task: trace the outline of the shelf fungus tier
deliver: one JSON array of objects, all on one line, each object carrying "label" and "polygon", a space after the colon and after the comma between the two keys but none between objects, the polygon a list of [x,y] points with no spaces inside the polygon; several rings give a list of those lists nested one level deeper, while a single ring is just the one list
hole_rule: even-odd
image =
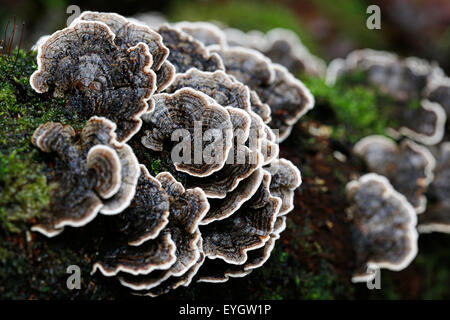
[{"label": "shelf fungus tier", "polygon": [[[169,199],[169,210],[168,223],[160,232],[158,238],[149,240],[137,247],[133,247],[124,245],[118,255],[116,247],[105,252],[100,260],[94,267],[94,272],[98,267],[106,276],[113,276],[118,275],[121,284],[134,290],[148,290],[156,287],[171,278],[181,277],[190,272],[191,268],[195,268],[198,261],[202,257],[201,235],[198,227],[199,223],[210,207],[204,193],[200,188],[186,189],[167,172],[157,174],[156,179],[161,185]],[[171,253],[164,255],[167,263],[161,264],[155,248],[166,248],[170,248],[163,251]],[[172,247],[167,245],[171,243],[173,244],[173,250],[168,250]]]},{"label": "shelf fungus tier", "polygon": [[281,207],[278,216],[286,215],[288,213],[294,208],[294,190],[298,188],[302,182],[300,173],[299,169],[288,160],[284,159],[272,161],[269,166],[263,168],[268,171],[271,175],[270,193],[274,196],[279,197],[282,201]]},{"label": "shelf fungus tier", "polygon": [[383,136],[368,136],[356,143],[354,147],[354,152],[365,160],[369,171],[382,175],[388,178],[396,190],[404,195],[412,205],[417,213],[421,213],[425,210],[427,201],[425,194],[430,183],[433,179],[433,171],[435,167],[435,160],[433,156],[426,148],[415,143],[409,140],[405,140],[398,145],[393,141]]},{"label": "shelf fungus tier", "polygon": [[167,25],[163,25],[156,30],[162,36],[164,45],[168,47],[170,51],[168,59],[174,66],[177,73],[181,73],[185,72],[191,68],[195,68],[199,70],[206,71],[224,70],[223,62],[217,54],[210,53],[201,42],[197,41],[193,37],[179,29],[171,27]]},{"label": "shelf fungus tier", "polygon": [[116,125],[107,119],[93,116],[86,124],[79,134],[72,127],[52,122],[46,123],[38,127],[32,137],[32,143],[43,152],[50,154],[45,165],[45,172],[49,185],[53,185],[50,203],[42,219],[31,229],[50,237],[59,234],[65,226],[80,227],[90,222],[99,212],[106,215],[114,215],[123,211],[130,203],[135,193],[136,184],[139,177],[139,167],[138,162],[132,150],[128,145],[117,143],[115,131]]},{"label": "shelf fungus tier", "polygon": [[237,187],[240,181],[246,178],[262,165],[263,157],[260,152],[261,145],[257,140],[252,144],[248,141],[250,136],[260,135],[255,139],[261,139],[263,138],[260,126],[263,126],[259,117],[250,110],[250,95],[247,87],[241,83],[234,81],[227,75],[223,71],[207,72],[192,69],[185,73],[177,75],[172,85],[168,88],[168,92],[173,92],[182,88],[191,88],[204,93],[213,99],[222,106],[226,106],[226,110],[229,112],[233,130],[233,139],[232,148],[228,155],[226,162],[223,168],[207,177],[191,178],[186,181],[186,187],[196,186],[201,187],[210,198],[222,198],[226,197],[227,193]]},{"label": "shelf fungus tier", "polygon": [[114,43],[115,36],[106,24],[99,22],[93,22],[79,21],[69,27],[54,33],[38,47],[38,70],[34,72],[30,79],[30,83],[33,89],[39,93],[50,92],[59,97],[66,98],[66,107],[69,111],[86,117],[95,116],[102,116],[116,123],[117,127],[117,140],[124,143],[139,130],[142,123],[140,117],[148,108],[148,101],[156,88],[156,75],[150,68],[153,60],[147,45],[141,42],[134,46],[123,50]]},{"label": "shelf fungus tier", "polygon": [[270,238],[262,247],[248,252],[248,258],[244,264],[236,265],[229,264],[220,259],[207,259],[202,266],[195,278],[199,282],[203,282],[222,283],[228,281],[230,278],[243,277],[248,275],[255,269],[260,267],[269,259],[276,242],[280,237],[281,232],[286,228],[286,217],[278,217],[274,226],[274,231],[270,234]]},{"label": "shelf fungus tier", "polygon": [[143,116],[144,124],[142,131],[141,142],[145,147],[154,151],[162,151],[168,143],[174,145],[174,149],[170,148],[172,157],[176,170],[188,173],[189,175],[202,177],[207,176],[223,168],[232,146],[233,134],[233,128],[229,113],[226,109],[218,104],[213,99],[202,93],[189,88],[183,88],[171,94],[163,93],[154,95],[155,107],[153,111]]},{"label": "shelf fungus tier", "polygon": [[353,218],[353,240],[357,257],[357,267],[352,278],[352,282],[364,282],[373,280],[378,269],[385,268],[395,271],[399,271],[407,267],[417,254],[417,243],[418,235],[416,229],[417,217],[414,210],[405,197],[396,191],[385,177],[372,173],[362,176],[359,180],[351,181],[347,186],[347,194],[350,204],[348,212]]},{"label": "shelf fungus tier", "polygon": [[147,26],[139,23],[133,22],[122,16],[115,13],[84,11],[78,18],[73,21],[71,25],[75,24],[79,21],[86,21],[101,22],[107,25],[115,36],[114,43],[119,47],[123,49],[128,49],[135,46],[139,43],[145,43],[148,47],[153,60],[151,68],[157,75],[157,91],[162,91],[172,81],[175,71],[174,67],[166,60],[169,54],[169,49],[163,44],[161,36]]},{"label": "shelf fungus tier", "polygon": [[[210,50],[216,52],[221,56],[224,62],[226,72],[230,74],[239,81],[247,85],[254,91],[257,96],[253,95],[252,99],[255,107],[267,104],[270,108],[270,127],[278,132],[278,137],[279,141],[283,141],[289,135],[293,125],[308,111],[314,107],[314,99],[312,95],[300,80],[296,79],[286,68],[278,64],[274,64],[266,57],[257,51],[249,49],[237,47],[225,49],[216,48]],[[262,108],[260,112],[263,120],[269,117]],[[258,113],[258,109],[254,110]]]},{"label": "shelf fungus tier", "polygon": [[436,168],[434,172],[435,177],[432,183],[430,184],[428,193],[431,199],[430,203],[425,213],[419,216],[419,224],[418,229],[420,233],[439,232],[450,233],[450,187],[449,183],[450,179],[450,142],[444,142],[439,147],[437,154],[437,161]]},{"label": "shelf fungus tier", "polygon": [[262,247],[269,239],[274,227],[275,221],[281,206],[281,199],[271,196],[269,189],[271,174],[264,170],[262,182],[253,196],[247,201],[232,215],[228,218],[203,226],[202,225],[203,249],[208,259],[214,259],[219,258],[230,264],[243,264],[247,259],[247,252]]}]

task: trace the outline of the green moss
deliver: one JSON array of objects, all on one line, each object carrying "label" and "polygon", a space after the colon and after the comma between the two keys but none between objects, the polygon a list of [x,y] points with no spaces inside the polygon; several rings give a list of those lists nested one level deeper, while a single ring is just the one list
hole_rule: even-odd
[{"label": "green moss", "polygon": [[39,94],[34,91],[29,84],[29,78],[36,69],[36,52],[13,51],[10,56],[0,55],[0,177],[0,227],[9,232],[17,232],[31,219],[38,216],[44,207],[48,204],[50,188],[46,183],[46,179],[42,172],[42,159],[40,154],[31,142],[31,137],[34,131],[40,124],[50,121],[61,122],[65,124],[69,123],[76,128],[80,128],[84,120],[72,115],[64,113],[64,100],[54,98],[49,94]]},{"label": "green moss", "polygon": [[197,1],[175,1],[168,15],[169,19],[173,21],[180,21],[184,20],[191,21],[219,21],[225,23],[229,26],[245,31],[258,30],[266,32],[274,28],[287,28],[297,33],[300,37],[303,43],[313,52],[317,53],[317,47],[310,36],[305,30],[295,13],[284,6],[270,1],[262,0],[258,1],[240,0],[234,0],[230,1],[213,2]]},{"label": "green moss", "polygon": [[[355,142],[365,136],[375,134],[385,134],[386,128],[398,126],[396,118],[391,111],[399,108],[393,108],[396,102],[391,98],[381,93],[375,88],[363,85],[363,75],[358,71],[346,78],[339,79],[334,86],[328,86],[322,78],[308,76],[302,74],[302,79],[315,97],[316,103],[315,114],[328,112],[324,108],[329,108],[331,113],[331,117],[326,117],[325,122],[329,121],[333,131],[333,138]],[[418,103],[417,101],[410,101],[409,108],[415,108]]]}]

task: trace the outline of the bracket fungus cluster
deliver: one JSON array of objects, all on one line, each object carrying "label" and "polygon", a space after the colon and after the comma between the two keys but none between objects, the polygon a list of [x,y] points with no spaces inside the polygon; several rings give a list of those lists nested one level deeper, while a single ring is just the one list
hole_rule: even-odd
[{"label": "bracket fungus cluster", "polygon": [[[363,84],[375,87],[398,102],[400,129],[386,132],[398,142],[384,136],[369,136],[362,139],[354,145],[353,152],[364,160],[369,173],[348,185],[347,192],[350,202],[349,210],[355,221],[354,241],[358,259],[358,269],[353,280],[356,282],[370,280],[375,275],[366,272],[365,268],[385,267],[394,270],[400,270],[406,267],[413,259],[417,250],[417,232],[449,232],[450,210],[449,200],[450,190],[448,185],[449,177],[450,157],[448,137],[448,120],[450,100],[450,82],[438,65],[413,57],[403,58],[391,53],[366,49],[352,52],[344,59],[335,59],[328,68],[327,81],[332,86],[337,79],[359,71],[363,73]],[[420,107],[415,109],[405,108],[406,103],[415,99],[420,100]]]},{"label": "bracket fungus cluster", "polygon": [[[387,132],[395,137],[404,136],[426,145],[434,145],[443,140],[447,115],[441,101],[427,94],[427,86],[429,92],[433,91],[432,84],[441,81],[435,79],[442,77],[443,71],[436,65],[425,60],[414,57],[408,57],[404,58],[388,52],[369,49],[352,51],[345,59],[338,58],[332,61],[327,70],[326,80],[329,85],[333,85],[337,79],[356,72],[363,72],[363,84],[375,87],[394,99],[398,104],[396,116],[399,120],[399,127]],[[420,108],[408,108],[407,102],[419,100]]]},{"label": "bracket fungus cluster", "polygon": [[[266,261],[286,224],[286,214],[293,209],[294,190],[301,185],[300,171],[291,161],[278,158],[278,142],[286,138],[295,122],[314,105],[314,100],[308,89],[285,68],[253,49],[231,47],[224,31],[205,23],[154,24],[150,25],[112,13],[84,12],[67,28],[44,38],[38,44],[38,68],[29,81],[38,93],[48,92],[65,99],[67,112],[89,119],[78,133],[69,125],[46,123],[37,128],[33,136],[33,144],[48,155],[45,170],[49,183],[56,185],[48,211],[33,229],[49,236],[60,234],[65,226],[80,227],[93,220],[98,213],[112,216],[103,218],[105,233],[99,242],[92,271],[117,279],[134,294],[156,296],[195,281],[223,282],[232,277],[247,275]],[[153,161],[163,162],[165,171],[152,176],[148,169],[152,168]]]}]

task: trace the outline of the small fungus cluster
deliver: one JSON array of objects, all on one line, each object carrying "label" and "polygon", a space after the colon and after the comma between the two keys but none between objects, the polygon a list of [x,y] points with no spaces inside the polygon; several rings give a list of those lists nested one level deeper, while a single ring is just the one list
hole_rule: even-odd
[{"label": "small fungus cluster", "polygon": [[[38,69],[29,80],[33,89],[40,93],[46,92],[65,99],[67,114],[81,114],[89,119],[81,130],[57,123],[46,123],[37,128],[31,141],[46,155],[44,172],[49,183],[57,186],[51,196],[51,203],[41,219],[32,229],[51,237],[63,232],[64,226],[81,227],[95,218],[99,213],[107,216],[109,233],[102,238],[92,272],[100,271],[104,276],[116,278],[135,294],[156,296],[181,286],[187,286],[193,281],[223,282],[232,277],[245,276],[266,261],[286,224],[285,215],[293,209],[294,190],[301,184],[300,171],[288,160],[278,158],[278,142],[286,138],[299,118],[314,106],[314,100],[308,89],[283,66],[272,61],[283,63],[284,59],[291,59],[284,64],[296,73],[298,68],[321,70],[321,65],[303,50],[303,56],[297,56],[299,43],[295,44],[282,35],[267,34],[271,47],[264,51],[236,46],[227,33],[208,23],[148,24],[112,13],[83,12],[69,27],[41,39],[38,44]],[[152,176],[149,171],[154,160],[163,162],[167,170]],[[280,46],[292,46],[287,57],[280,57]]]},{"label": "small fungus cluster", "polygon": [[[344,59],[337,59],[331,62],[327,71],[327,81],[331,86],[339,79],[351,74],[362,73],[361,84],[376,88],[395,100],[401,127],[389,130],[385,133],[390,136],[369,136],[362,139],[354,145],[353,152],[364,160],[369,173],[348,184],[347,191],[350,203],[349,211],[355,222],[354,227],[355,246],[358,259],[358,268],[353,277],[354,282],[365,281],[374,277],[374,273],[367,270],[374,267],[400,270],[406,267],[413,259],[417,252],[417,232],[450,232],[450,187],[450,156],[449,147],[450,83],[449,79],[438,65],[415,57],[404,58],[388,52],[366,49],[352,52]],[[407,108],[408,102],[418,100],[420,104],[419,108]]]}]

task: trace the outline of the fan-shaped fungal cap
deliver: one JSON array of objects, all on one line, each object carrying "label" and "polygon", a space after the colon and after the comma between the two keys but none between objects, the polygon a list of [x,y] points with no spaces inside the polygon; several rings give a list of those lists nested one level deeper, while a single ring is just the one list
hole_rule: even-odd
[{"label": "fan-shaped fungal cap", "polygon": [[145,43],[148,47],[153,60],[151,67],[158,75],[157,83],[158,91],[163,90],[170,82],[174,75],[174,68],[166,59],[169,54],[169,49],[163,43],[160,35],[146,26],[136,21],[132,22],[124,17],[115,13],[84,11],[78,18],[73,21],[71,25],[75,24],[79,21],[95,21],[105,23],[115,35],[114,41],[117,46],[124,49],[136,46],[139,43]]},{"label": "fan-shaped fungal cap", "polygon": [[443,232],[450,233],[450,183],[449,185],[450,177],[450,142],[441,143],[437,158],[437,165],[434,174],[435,177],[429,188],[429,192],[432,202],[427,208],[426,212],[419,217],[419,223],[418,230],[423,233],[432,232]]},{"label": "fan-shaped fungal cap", "polygon": [[251,174],[248,178],[237,186],[237,188],[230,192],[228,192],[224,198],[215,198],[209,199],[210,206],[210,210],[209,210],[200,224],[205,225],[217,220],[222,220],[230,216],[235,212],[249,199],[255,194],[261,184],[263,177],[263,168],[259,168]]},{"label": "fan-shaped fungal cap", "polygon": [[260,87],[255,89],[262,101],[271,107],[271,116],[272,120],[270,124],[271,128],[275,129],[279,129],[279,141],[283,141],[289,134],[292,126],[307,112],[314,107],[314,98],[310,92],[301,81],[293,77],[286,68],[274,63],[273,68],[275,72],[275,77],[273,82],[264,87]]},{"label": "fan-shaped fungal cap", "polygon": [[269,123],[271,120],[271,110],[269,105],[265,103],[262,102],[259,97],[255,91],[251,90],[250,93],[250,97],[251,107],[252,111],[256,113],[259,117],[260,116],[264,123]]},{"label": "fan-shaped fungal cap", "polygon": [[366,269],[383,268],[398,271],[407,267],[417,254],[417,232],[415,228],[417,220],[415,211],[404,196],[395,191],[386,178],[373,173],[362,176],[358,181],[351,181],[347,186],[347,195],[351,204],[349,210],[354,218],[354,244],[357,255],[357,269],[352,277],[352,282],[363,282],[371,280],[376,275]]},{"label": "fan-shaped fungal cap", "polygon": [[206,225],[202,229],[203,245],[203,249],[207,257],[211,259],[220,258],[231,264],[243,264],[247,259],[247,251],[253,250],[262,247],[269,240],[270,234],[273,230],[274,224],[281,205],[281,200],[276,197],[271,197],[269,189],[271,175],[266,171],[264,171],[264,176],[260,186],[254,195],[237,211],[229,218]]},{"label": "fan-shaped fungal cap", "polygon": [[247,85],[254,90],[259,87],[267,85],[273,82],[275,77],[275,73],[270,60],[259,52],[258,51],[241,47],[229,48],[212,47],[209,51],[218,53],[222,59],[224,64],[226,73],[233,75],[237,80]]},{"label": "fan-shaped fungal cap", "polygon": [[225,70],[221,58],[216,54],[210,54],[203,44],[184,32],[176,28],[169,27],[168,25],[164,25],[158,28],[157,32],[162,36],[164,45],[168,47],[170,51],[168,59],[174,66],[177,73],[182,73],[191,68],[196,68],[203,71]]},{"label": "fan-shaped fungal cap", "polygon": [[117,238],[122,238],[130,245],[138,246],[148,240],[156,238],[164,227],[168,224],[169,208],[169,196],[161,186],[160,182],[151,176],[145,166],[140,165],[141,173],[136,188],[136,194],[128,207],[119,215],[110,220],[113,227],[113,232],[118,235]]},{"label": "fan-shaped fungal cap", "polygon": [[144,274],[148,274],[156,270],[167,269],[175,263],[176,259],[175,250],[176,252],[176,244],[172,239],[170,233],[160,234],[155,240],[149,240],[138,246],[132,246],[115,242],[106,243],[100,253],[100,260],[94,264],[91,272],[92,274],[99,270],[104,275],[108,277],[115,276],[121,272],[137,275]]},{"label": "fan-shaped fungal cap", "polygon": [[197,282],[207,282],[220,283],[228,281],[231,277],[243,277],[249,274],[255,269],[260,267],[268,260],[277,240],[279,239],[281,233],[286,227],[286,217],[278,217],[275,223],[274,230],[270,235],[270,237],[263,247],[253,250],[248,252],[248,257],[245,263],[240,265],[231,265],[222,260],[218,259],[213,260],[209,259],[206,260],[196,277],[198,278]]},{"label": "fan-shaped fungal cap", "polygon": [[397,191],[403,194],[413,206],[418,213],[424,212],[426,205],[426,199],[424,194],[429,184],[433,178],[433,172],[435,165],[435,160],[431,153],[424,147],[420,146],[409,140],[405,140],[398,146],[391,140],[382,136],[369,136],[359,141],[354,147],[354,152],[364,159],[370,171],[374,172],[387,177]]},{"label": "fan-shaped fungal cap", "polygon": [[278,197],[282,200],[282,204],[280,210],[278,214],[279,216],[284,215],[291,211],[294,207],[294,190],[300,186],[301,182],[301,175],[299,169],[288,160],[284,159],[279,159],[271,162],[269,166],[264,168],[271,174],[272,178],[271,177],[270,191],[271,195]]},{"label": "fan-shaped fungal cap", "polygon": [[312,55],[294,32],[288,29],[277,28],[271,30],[266,34],[268,45],[263,53],[276,63],[278,63],[284,66],[291,72],[294,74],[298,74],[301,72],[305,72],[312,75],[321,76],[325,75],[326,66],[325,62],[317,57]]},{"label": "fan-shaped fungal cap", "polygon": [[175,24],[175,27],[180,29],[190,35],[195,39],[201,42],[207,47],[213,45],[218,45],[222,47],[226,46],[226,36],[220,28],[213,24],[209,22],[192,22],[184,21]]},{"label": "fan-shaped fungal cap", "polygon": [[[177,135],[176,139],[182,138],[183,158],[174,162],[176,169],[194,176],[207,176],[221,169],[224,165],[232,145],[232,125],[229,114],[226,109],[216,103],[213,99],[198,91],[188,88],[183,88],[172,94],[158,94],[154,96],[155,106],[153,111],[144,115],[143,119],[145,123],[143,133],[145,134],[141,139],[143,146],[156,151],[162,151],[164,142],[170,141],[173,134]],[[192,148],[194,152],[194,160],[191,159]]]},{"label": "fan-shaped fungal cap", "polygon": [[189,269],[195,265],[200,257],[201,247],[201,238],[198,226],[209,208],[209,204],[203,191],[199,188],[185,190],[183,186],[172,177],[168,172],[158,174],[156,178],[169,195],[170,205],[169,223],[161,233],[170,235],[176,246],[175,254],[176,258],[175,262],[168,268],[159,272],[147,274],[144,276],[126,275],[124,274],[119,277],[122,284],[135,290],[147,290],[155,287],[171,277],[179,277],[185,274]]},{"label": "fan-shaped fungal cap", "polygon": [[32,227],[32,231],[38,231],[50,237],[61,232],[66,225],[77,227],[82,226],[94,219],[98,212],[105,214],[117,214],[127,207],[134,195],[139,172],[138,162],[129,146],[118,144],[115,139],[115,124],[104,118],[92,117],[80,133],[80,140],[76,140],[76,134],[72,127],[51,122],[44,124],[37,128],[32,137],[32,143],[44,152],[55,154],[54,165],[50,164],[47,177],[50,184],[55,184],[59,186],[52,191],[50,203],[42,221]]},{"label": "fan-shaped fungal cap", "polygon": [[80,21],[70,27],[57,32],[52,35],[38,48],[38,70],[34,72],[30,79],[30,83],[33,89],[40,93],[54,90],[54,94],[66,98],[68,109],[74,112],[89,116],[97,115],[106,117],[117,124],[117,139],[121,142],[127,141],[141,126],[140,115],[148,109],[147,101],[155,90],[155,74],[150,68],[152,61],[147,45],[140,43],[126,50],[122,50],[114,44],[114,35],[105,24],[98,22],[88,22]]},{"label": "fan-shaped fungal cap", "polygon": [[223,198],[227,196],[227,193],[235,189],[241,181],[245,180],[249,176],[262,165],[263,158],[258,150],[253,151],[244,145],[249,136],[250,122],[250,116],[243,110],[231,107],[227,107],[233,127],[234,138],[232,148],[229,153],[225,165],[221,169],[206,177],[194,177],[187,179],[185,183],[187,187],[200,187],[206,194],[208,198]]},{"label": "fan-shaped fungal cap", "polygon": [[220,70],[212,72],[204,72],[193,68],[182,74],[177,74],[171,86],[166,89],[166,92],[172,93],[182,88],[188,87],[204,93],[215,100],[219,104],[224,107],[229,106],[242,109],[246,111],[250,111],[250,95],[248,87],[241,83],[233,80],[230,76]]}]

